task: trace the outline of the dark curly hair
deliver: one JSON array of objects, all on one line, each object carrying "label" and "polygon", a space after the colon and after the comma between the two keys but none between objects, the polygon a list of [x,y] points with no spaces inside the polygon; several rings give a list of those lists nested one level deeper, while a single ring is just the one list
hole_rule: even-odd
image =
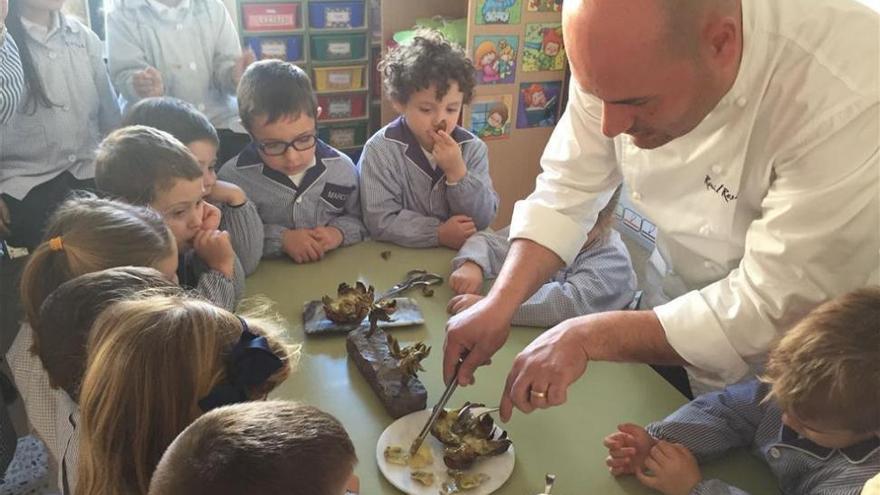
[{"label": "dark curly hair", "polygon": [[383,85],[388,96],[393,100],[403,104],[407,103],[412,94],[435,85],[438,99],[442,99],[450,89],[450,81],[456,81],[464,96],[464,104],[470,103],[476,81],[472,62],[460,46],[449,41],[438,31],[427,29],[420,29],[416,33],[412,42],[406,45],[401,45],[389,51],[378,66],[383,76]]}]

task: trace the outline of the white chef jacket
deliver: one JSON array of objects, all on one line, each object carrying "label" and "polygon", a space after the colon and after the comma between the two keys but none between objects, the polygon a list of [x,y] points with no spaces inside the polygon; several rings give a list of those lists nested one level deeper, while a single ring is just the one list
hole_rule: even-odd
[{"label": "white chef jacket", "polygon": [[618,183],[625,180],[631,192],[630,201],[658,227],[658,243],[649,265],[660,274],[648,297],[667,303],[654,307],[671,346],[692,366],[699,381],[715,386],[736,382],[761,363],[775,339],[814,306],[829,298],[880,280],[880,159],[878,155],[880,104],[878,73],[880,26],[876,12],[852,0],[742,0],[744,50],[740,69],[733,87],[705,119],[688,134],[654,150],[637,149],[629,136],[604,137],[600,127],[601,102],[572,83],[568,105],[544,152],[535,192],[515,205],[510,238],[526,238],[543,245],[570,264]]}]

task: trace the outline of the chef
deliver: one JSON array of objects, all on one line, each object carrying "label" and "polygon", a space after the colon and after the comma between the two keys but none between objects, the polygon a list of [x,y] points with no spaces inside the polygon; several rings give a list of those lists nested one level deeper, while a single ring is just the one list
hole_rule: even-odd
[{"label": "chef", "polygon": [[[570,319],[546,331],[517,356],[502,395],[502,419],[509,419],[514,406],[525,413],[565,403],[568,387],[583,374],[590,360],[639,362],[687,367],[695,393],[735,382],[755,373],[772,342],[810,309],[828,298],[880,280],[880,158],[878,152],[880,105],[878,74],[880,25],[877,13],[854,0],[571,0],[563,5],[563,31],[572,73],[568,105],[544,152],[535,191],[515,206],[510,235],[514,242],[500,275],[486,298],[449,321],[444,353],[444,379],[466,385],[474,382],[474,371],[505,343],[514,310],[560,267],[571,262],[617,185],[626,184],[629,202],[658,226],[657,247],[650,259],[641,310],[599,313]],[[454,376],[455,364],[464,356],[459,374]]]}]

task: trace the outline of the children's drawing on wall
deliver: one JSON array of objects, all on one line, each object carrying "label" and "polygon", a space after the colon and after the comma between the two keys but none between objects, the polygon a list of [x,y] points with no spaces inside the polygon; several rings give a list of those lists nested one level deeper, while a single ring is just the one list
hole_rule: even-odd
[{"label": "children's drawing on wall", "polygon": [[565,62],[565,53],[561,26],[558,22],[551,24],[527,24],[525,32],[524,47],[522,64],[524,72],[550,71],[563,70]]},{"label": "children's drawing on wall", "polygon": [[526,7],[529,12],[561,12],[562,4],[563,0],[527,0],[527,5]]},{"label": "children's drawing on wall", "polygon": [[475,36],[474,41],[474,62],[478,84],[506,84],[513,83],[515,79],[515,67],[519,42],[517,36]]},{"label": "children's drawing on wall", "polygon": [[522,5],[522,0],[478,0],[477,7],[476,24],[480,25],[491,24],[519,24],[521,15]]},{"label": "children's drawing on wall", "polygon": [[484,140],[508,138],[510,134],[510,119],[513,107],[512,103],[513,99],[511,95],[497,95],[478,98],[471,104],[471,131]]},{"label": "children's drawing on wall", "polygon": [[560,101],[561,81],[538,83],[524,83],[520,85],[519,100],[519,108],[517,114],[517,128],[550,127],[556,125]]}]

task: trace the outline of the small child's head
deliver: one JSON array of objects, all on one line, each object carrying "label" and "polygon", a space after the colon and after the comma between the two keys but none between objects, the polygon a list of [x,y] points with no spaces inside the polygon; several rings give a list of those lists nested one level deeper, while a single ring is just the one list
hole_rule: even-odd
[{"label": "small child's head", "polygon": [[96,183],[100,190],[112,196],[133,204],[149,206],[159,212],[173,232],[179,248],[183,250],[191,247],[192,241],[202,224],[204,187],[201,170],[195,157],[181,142],[166,132],[146,126],[130,126],[113,131],[99,146],[96,158]]},{"label": "small child's head", "polygon": [[445,132],[451,133],[458,122],[463,105],[470,103],[476,82],[473,65],[461,47],[448,41],[441,33],[431,30],[419,30],[410,44],[399,46],[389,51],[379,65],[385,90],[397,112],[404,116],[407,125],[423,148],[432,151],[439,124],[445,123]]},{"label": "small child's head", "polygon": [[559,28],[544,28],[541,33],[542,39],[542,51],[548,56],[555,57],[559,52],[563,44],[563,38]]},{"label": "small child's head", "polygon": [[40,359],[49,377],[50,385],[54,388],[62,388],[76,403],[79,399],[79,390],[86,362],[86,344],[91,327],[98,316],[109,305],[122,300],[134,298],[138,294],[153,294],[176,295],[181,293],[182,289],[165,275],[152,268],[127,266],[111,268],[78,276],[62,284],[50,294],[41,306],[39,322],[34,328],[34,340],[33,351]]},{"label": "small child's head", "polygon": [[292,495],[343,495],[357,460],[354,447],[343,425],[331,415],[313,407],[281,401],[240,403],[216,409],[202,416],[177,437],[165,453],[155,472],[149,491],[150,495],[186,495],[194,493],[210,493],[214,495],[245,495],[255,493],[286,493]]},{"label": "small child's head", "polygon": [[121,126],[143,125],[164,131],[170,134],[186,146],[196,158],[202,171],[205,191],[205,195],[209,195],[217,179],[216,172],[216,158],[219,147],[219,138],[216,130],[207,117],[196,109],[192,104],[173,97],[151,97],[139,101],[128,109]]},{"label": "small child's head", "polygon": [[278,60],[263,60],[250,65],[244,73],[238,87],[238,102],[241,121],[250,134],[263,162],[271,168],[286,175],[294,175],[304,170],[312,164],[315,158],[315,147],[317,140],[316,120],[321,112],[316,99],[309,76],[302,69],[291,63]]},{"label": "small child's head", "polygon": [[476,47],[474,55],[476,60],[475,61],[476,65],[480,68],[486,65],[490,65],[498,59],[498,55],[495,43],[489,40],[485,40]]},{"label": "small child's head", "polygon": [[540,84],[533,84],[522,90],[523,98],[528,107],[538,108],[543,107],[547,104],[547,99],[544,87]]},{"label": "small child's head", "polygon": [[88,361],[80,393],[82,439],[79,462],[79,489],[84,493],[122,494],[146,493],[152,473],[168,445],[195,419],[212,408],[239,402],[262,399],[287,377],[297,352],[283,340],[284,330],[276,320],[254,317],[241,318],[202,300],[183,296],[151,296],[117,302],[103,311],[92,327],[87,346]]},{"label": "small child's head", "polygon": [[820,445],[830,448],[843,448],[880,433],[880,287],[875,286],[860,289],[838,297],[817,307],[787,333],[770,353],[765,373],[762,379],[770,385],[769,399],[776,400],[783,412],[783,422],[803,436]]},{"label": "small child's head", "polygon": [[21,282],[21,302],[28,321],[33,327],[37,325],[40,314],[40,307],[48,296],[64,282],[84,274],[118,266],[145,266],[155,268],[170,280],[176,281],[177,249],[172,235],[159,214],[152,210],[114,201],[86,196],[65,201],[48,220],[44,241],[33,252],[23,272]]},{"label": "small child's head", "polygon": [[506,124],[509,118],[509,111],[507,106],[503,103],[499,103],[490,108],[487,118],[487,122],[491,127],[501,129]]}]

